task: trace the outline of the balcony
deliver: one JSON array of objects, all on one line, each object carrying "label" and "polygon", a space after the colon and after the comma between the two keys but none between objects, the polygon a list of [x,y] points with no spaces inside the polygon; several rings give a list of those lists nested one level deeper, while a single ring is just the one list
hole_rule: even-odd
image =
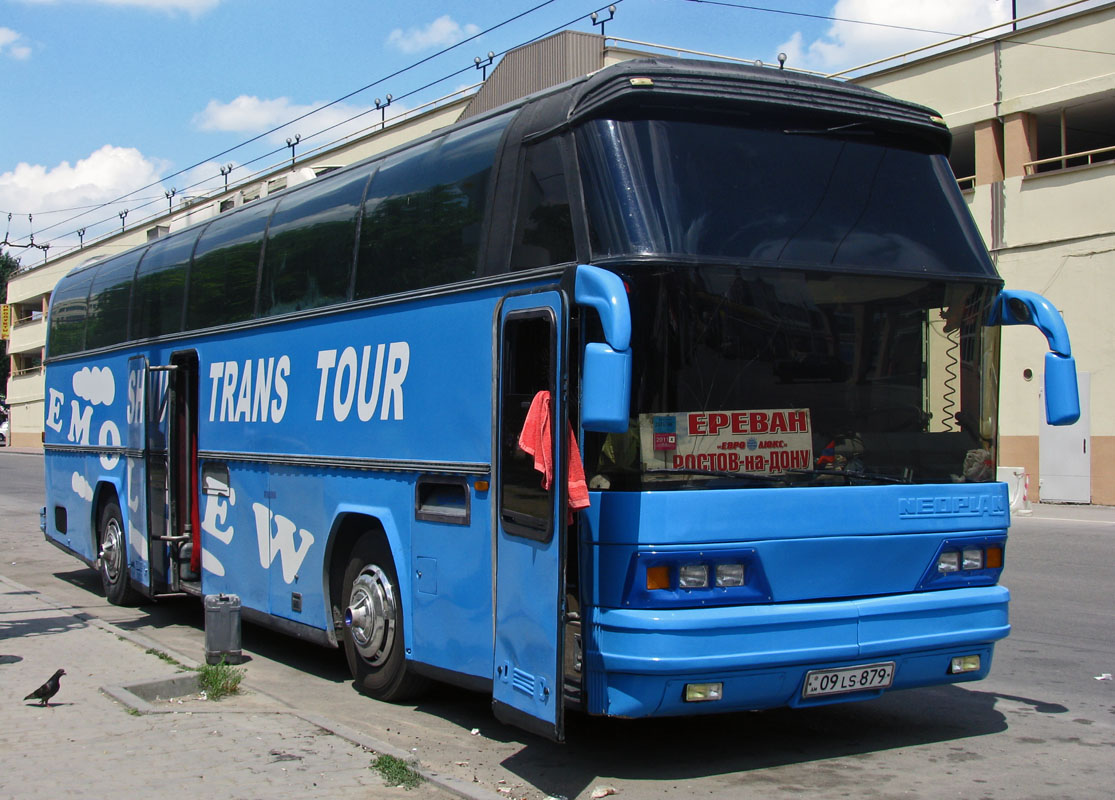
[{"label": "balcony", "polygon": [[12,373],[8,381],[6,402],[13,407],[26,403],[38,403],[39,424],[42,420],[42,400],[44,396],[44,376],[41,367],[35,367]]},{"label": "balcony", "polygon": [[[1115,160],[1096,161],[1094,156],[1115,155],[1115,147],[1095,151],[1089,151],[1030,162],[1025,176],[1007,179],[1004,183],[1005,227],[1004,243],[1009,247],[1014,247],[1110,234],[1115,230],[1110,208],[1111,198],[1115,191]],[[1041,165],[1051,161],[1069,163],[1065,168],[1046,172],[1040,171]],[[1039,171],[1030,171],[1031,165]]]},{"label": "balcony", "polygon": [[8,352],[13,354],[33,352],[40,353],[45,345],[47,327],[44,318],[40,317],[33,319],[16,320],[12,328],[10,340],[8,344]]}]

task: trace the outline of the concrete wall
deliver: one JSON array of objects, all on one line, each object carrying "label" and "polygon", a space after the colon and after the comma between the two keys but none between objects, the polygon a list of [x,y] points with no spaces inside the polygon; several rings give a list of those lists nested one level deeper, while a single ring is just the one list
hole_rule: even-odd
[{"label": "concrete wall", "polygon": [[[1115,411],[1102,400],[1115,392],[1115,315],[1111,314],[1115,288],[1115,220],[1111,199],[1115,194],[1115,163],[1103,163],[1026,176],[1025,162],[1035,160],[1035,114],[1052,113],[1088,102],[1110,103],[1111,117],[1115,119],[1115,60],[1109,55],[1115,36],[1115,3],[1011,34],[1009,40],[990,41],[870,75],[855,82],[938,109],[950,126],[975,130],[977,185],[964,197],[1008,287],[1042,293],[1061,310],[1068,325],[1079,370],[1091,373],[1091,501],[1115,505]],[[1025,467],[1031,476],[1031,498],[1039,497],[1040,399],[1046,343],[1040,333],[1029,327],[1004,328],[1000,380],[1000,464]],[[1022,377],[1028,368],[1032,379]]]}]

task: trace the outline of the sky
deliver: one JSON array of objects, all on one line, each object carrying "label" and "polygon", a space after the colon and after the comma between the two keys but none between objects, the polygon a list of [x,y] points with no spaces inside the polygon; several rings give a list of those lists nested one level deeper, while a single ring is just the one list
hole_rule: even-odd
[{"label": "sky", "polygon": [[[538,37],[564,29],[601,32],[588,16],[598,10],[604,35],[771,63],[786,52],[788,66],[830,73],[1004,22],[1011,17],[1012,0],[617,0],[613,18],[601,0],[503,0],[376,2],[367,0],[0,0],[0,243],[26,267],[44,263],[43,250],[12,245],[47,244],[50,257],[163,211],[171,203],[221,187],[229,165],[231,182],[290,157],[287,140],[295,140],[295,155],[480,81],[474,58],[505,52]],[[1019,17],[1063,4],[1069,0],[1013,0]],[[394,99],[382,113],[374,106],[390,94]]]}]

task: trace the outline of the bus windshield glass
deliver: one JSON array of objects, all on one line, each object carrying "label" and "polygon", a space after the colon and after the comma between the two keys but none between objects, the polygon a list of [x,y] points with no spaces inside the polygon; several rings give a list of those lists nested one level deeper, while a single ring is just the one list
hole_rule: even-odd
[{"label": "bus windshield glass", "polygon": [[677,120],[599,120],[590,121],[579,129],[577,138],[585,188],[591,245],[595,259],[629,256],[671,256],[761,264],[926,274],[996,276],[945,157],[894,147],[889,136],[856,126],[804,128],[796,121],[793,127],[763,129]]},{"label": "bus windshield glass", "polygon": [[744,129],[692,122],[595,120],[580,130],[578,142],[594,254],[621,272],[629,288],[633,319],[632,414],[628,433],[588,436],[585,470],[596,489],[641,489],[979,482],[993,480],[999,332],[984,326],[999,286],[944,158],[854,137],[847,133]]},{"label": "bus windshield glass", "polygon": [[600,475],[596,488],[627,489],[681,487],[983,482],[993,480],[999,328],[984,326],[997,288],[990,284],[724,266],[641,267],[626,272],[633,317],[632,418],[628,433],[591,437],[586,450],[586,473]]}]

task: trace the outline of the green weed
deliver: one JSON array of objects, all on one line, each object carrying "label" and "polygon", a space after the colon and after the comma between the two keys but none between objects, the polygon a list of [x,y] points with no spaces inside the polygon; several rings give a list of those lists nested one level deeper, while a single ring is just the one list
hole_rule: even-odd
[{"label": "green weed", "polygon": [[238,693],[240,683],[244,676],[245,670],[236,668],[226,663],[223,657],[218,664],[214,665],[205,664],[198,668],[200,689],[206,693],[207,700],[217,700],[227,695]]},{"label": "green weed", "polygon": [[394,786],[401,786],[409,790],[418,787],[425,779],[415,770],[414,766],[417,762],[408,763],[396,757],[388,755],[379,755],[370,767],[379,773],[387,785]]},{"label": "green weed", "polygon": [[145,652],[146,654],[153,655],[165,662],[182,670],[189,670],[187,666],[163,651],[158,650],[154,648],[148,648]]}]

